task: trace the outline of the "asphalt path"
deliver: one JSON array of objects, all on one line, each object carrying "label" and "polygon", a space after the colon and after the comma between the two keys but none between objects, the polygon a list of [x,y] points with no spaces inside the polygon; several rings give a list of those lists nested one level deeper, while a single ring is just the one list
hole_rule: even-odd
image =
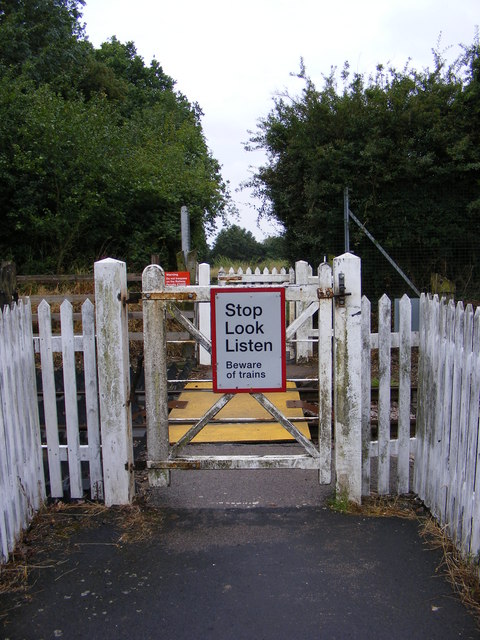
[{"label": "asphalt path", "polygon": [[86,526],[80,521],[60,545],[45,549],[35,560],[29,593],[0,596],[4,640],[72,639],[139,640],[227,639],[244,640],[429,639],[480,638],[480,630],[438,570],[441,559],[439,552],[428,548],[419,534],[418,521],[334,513],[325,505],[332,487],[319,487],[315,471],[269,471],[173,472],[171,487],[148,492],[148,513],[156,514],[148,534],[135,542],[122,539],[124,511],[105,510]]}]

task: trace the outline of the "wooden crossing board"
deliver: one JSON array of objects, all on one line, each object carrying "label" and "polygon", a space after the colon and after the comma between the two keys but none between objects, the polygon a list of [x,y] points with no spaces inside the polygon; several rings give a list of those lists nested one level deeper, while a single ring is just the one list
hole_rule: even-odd
[{"label": "wooden crossing board", "polygon": [[[234,423],[208,424],[193,438],[192,443],[219,442],[255,442],[288,441],[294,440],[293,436],[281,425],[277,422],[269,423]],[[170,418],[200,419],[206,412],[221,396],[212,392],[212,382],[194,381],[186,384],[185,390],[181,394],[178,400],[188,402],[184,408],[173,408],[170,413]],[[237,393],[227,405],[220,410],[216,417],[220,419],[250,418],[271,418],[270,414],[248,393]],[[303,412],[301,408],[287,408],[287,400],[301,400],[294,382],[287,382],[287,391],[264,394],[299,430],[306,437],[310,440],[310,431],[306,422],[295,422],[293,417],[303,417]],[[191,424],[170,424],[169,431],[171,444],[177,441],[191,428]]]}]

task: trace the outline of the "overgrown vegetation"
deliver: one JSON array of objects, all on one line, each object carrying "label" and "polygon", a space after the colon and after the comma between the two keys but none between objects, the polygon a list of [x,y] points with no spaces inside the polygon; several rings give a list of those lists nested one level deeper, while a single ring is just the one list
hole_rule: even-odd
[{"label": "overgrown vegetation", "polygon": [[287,252],[284,236],[272,236],[267,238],[262,242],[257,241],[251,232],[237,225],[233,224],[221,230],[217,237],[210,253],[209,259],[216,265],[230,266],[235,262],[240,262],[245,263],[250,267],[259,265],[259,263],[264,263],[281,260],[286,258]]},{"label": "overgrown vegetation", "polygon": [[[417,71],[407,64],[403,71],[380,64],[372,78],[351,71],[347,62],[339,75],[334,68],[323,80],[323,88],[318,88],[302,63],[298,76],[304,81],[304,89],[299,96],[283,95],[276,97],[270,114],[261,120],[247,148],[261,148],[267,152],[267,163],[258,169],[251,182],[255,192],[263,201],[262,214],[271,216],[285,228],[287,253],[290,260],[301,258],[316,266],[325,254],[340,255],[344,250],[343,215],[344,187],[350,188],[350,208],[420,289],[429,290],[431,277],[434,272],[455,282],[457,297],[480,296],[479,257],[478,253],[480,200],[480,49],[478,34],[472,45],[464,46],[462,56],[448,65],[438,45],[433,52],[433,67]],[[362,258],[362,281],[368,297],[407,290],[399,276],[360,230],[351,222],[350,248]]]},{"label": "overgrown vegetation", "polygon": [[81,18],[82,0],[6,0],[0,4],[0,206],[2,213],[1,256],[15,261],[18,273],[58,273],[91,268],[93,261],[107,255],[127,261],[130,271],[145,266],[154,252],[166,268],[176,268],[175,254],[180,248],[180,206],[187,205],[190,214],[192,242],[202,260],[209,254],[205,236],[230,204],[226,185],[221,178],[219,164],[210,154],[202,128],[200,107],[175,90],[175,82],[154,59],[147,67],[132,42],[122,43],[114,37],[96,49],[87,40]]}]

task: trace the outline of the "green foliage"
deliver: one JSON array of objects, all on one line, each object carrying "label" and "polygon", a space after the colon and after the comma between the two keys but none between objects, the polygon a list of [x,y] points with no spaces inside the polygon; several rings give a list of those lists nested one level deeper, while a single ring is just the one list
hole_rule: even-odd
[{"label": "green foliage", "polygon": [[287,258],[288,254],[287,246],[286,241],[284,235],[280,236],[271,236],[266,238],[262,243],[264,251],[265,259],[278,260],[282,260]]},{"label": "green foliage", "polygon": [[352,503],[349,499],[346,489],[344,489],[339,493],[335,492],[328,500],[327,503],[330,509],[335,512],[339,513],[346,514],[350,512],[352,508]]},{"label": "green foliage", "polygon": [[192,239],[201,259],[206,259],[208,249],[205,238],[228,203],[228,193],[221,177],[219,165],[208,150],[201,125],[199,108],[174,90],[174,81],[164,73],[157,60],[146,66],[131,42],[124,44],[113,38],[96,50],[83,37],[83,28],[79,23],[82,0],[11,0],[2,4],[0,10],[0,204],[4,221],[0,243],[3,258],[16,260],[18,272],[59,271],[91,266],[93,260],[109,255],[126,260],[130,268],[140,268],[148,263],[152,253],[159,254],[163,267],[176,268],[176,253],[180,248],[180,207],[185,204],[189,209]]},{"label": "green foliage", "polygon": [[[447,66],[441,55],[435,51],[433,70],[386,69],[379,65],[375,76],[368,79],[359,74],[351,74],[347,63],[342,73],[343,89],[339,89],[334,71],[324,79],[324,87],[319,91],[302,67],[299,74],[306,84],[299,97],[282,96],[275,99],[272,111],[260,123],[250,142],[251,147],[262,148],[267,152],[268,162],[258,170],[252,181],[256,195],[263,199],[263,209],[283,225],[290,260],[305,259],[315,266],[327,254],[343,254],[343,189],[350,187],[350,208],[421,289],[428,286],[431,273],[437,271],[457,282],[457,292],[466,278],[478,269],[478,231],[480,160],[479,132],[480,96],[480,48],[477,40],[454,64]],[[369,293],[387,292],[392,279],[391,268],[379,254],[375,261],[364,265],[363,280]],[[369,240],[354,227],[351,231],[351,248],[361,256],[370,247]]]},{"label": "green foliage", "polygon": [[218,256],[233,261],[247,261],[249,265],[255,264],[263,258],[265,254],[262,244],[257,241],[251,232],[237,225],[233,225],[221,230],[216,239],[211,252],[211,259],[215,260]]}]

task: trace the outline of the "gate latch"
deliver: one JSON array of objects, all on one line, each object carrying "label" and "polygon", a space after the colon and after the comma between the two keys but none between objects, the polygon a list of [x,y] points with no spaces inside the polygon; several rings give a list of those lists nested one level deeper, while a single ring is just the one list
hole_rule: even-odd
[{"label": "gate latch", "polygon": [[127,297],[122,296],[122,292],[118,294],[118,300],[123,302],[124,307],[128,304],[136,304],[140,302],[141,302],[141,296],[142,296],[141,292],[128,292]]},{"label": "gate latch", "polygon": [[345,282],[345,276],[342,271],[338,276],[338,293],[334,294],[334,298],[336,298],[338,306],[345,306],[345,297],[352,294],[346,291]]},{"label": "gate latch", "polygon": [[345,306],[345,297],[352,294],[346,291],[345,282],[345,277],[343,272],[340,272],[338,278],[338,292],[335,294],[332,288],[327,288],[323,289],[321,288],[317,289],[317,296],[319,300],[332,299],[336,299],[338,306]]}]

